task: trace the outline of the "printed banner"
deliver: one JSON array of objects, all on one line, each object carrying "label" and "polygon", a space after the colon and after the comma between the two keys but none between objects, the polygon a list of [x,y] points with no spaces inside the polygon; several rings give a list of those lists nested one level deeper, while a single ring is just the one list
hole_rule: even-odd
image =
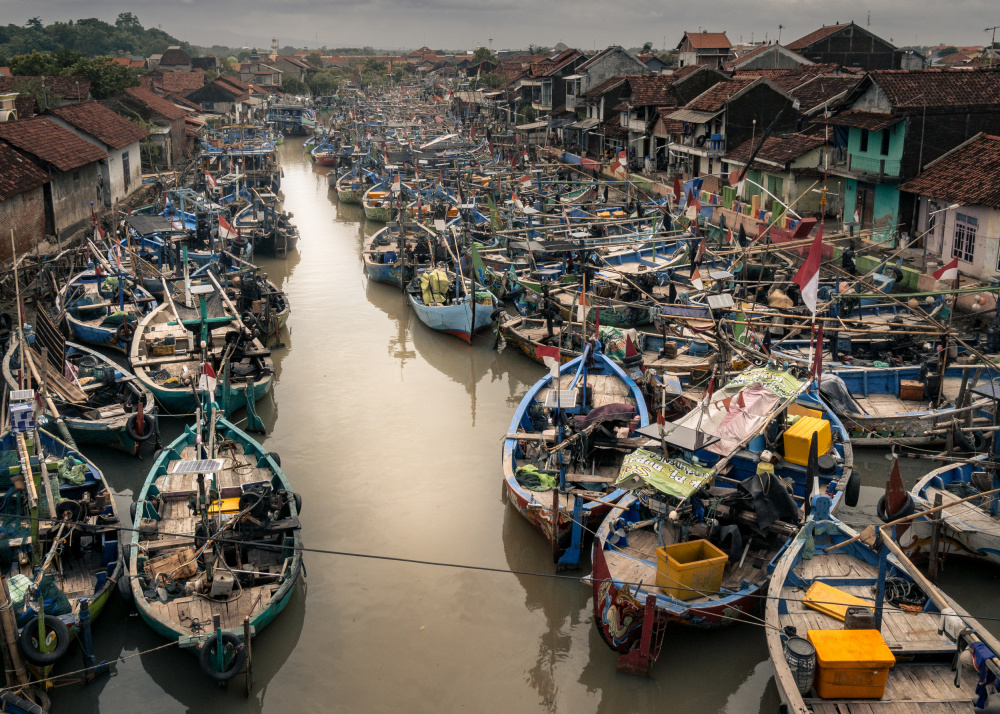
[{"label": "printed banner", "polygon": [[787,372],[765,367],[756,367],[745,370],[736,376],[725,386],[726,390],[740,389],[755,383],[760,383],[782,399],[787,399],[800,393],[804,383],[798,380]]},{"label": "printed banner", "polygon": [[692,465],[680,459],[664,459],[652,452],[643,449],[639,449],[625,457],[615,486],[630,488],[637,488],[643,485],[641,481],[661,492],[684,500],[692,494],[713,475],[714,470]]}]

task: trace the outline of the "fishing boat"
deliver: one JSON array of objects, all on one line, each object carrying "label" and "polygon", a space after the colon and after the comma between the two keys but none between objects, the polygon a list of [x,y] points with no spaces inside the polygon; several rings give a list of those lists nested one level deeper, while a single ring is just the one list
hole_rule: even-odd
[{"label": "fishing boat", "polygon": [[829,515],[829,504],[814,503],[813,516],[774,563],[770,596],[766,599],[764,626],[777,689],[785,711],[796,714],[836,714],[840,712],[937,713],[965,712],[986,706],[987,686],[979,686],[980,672],[993,678],[1000,672],[1000,644],[984,627],[930,582],[907,559],[888,531],[871,529],[861,535]]},{"label": "fishing boat", "polygon": [[278,335],[287,322],[290,312],[290,304],[286,293],[260,272],[258,267],[240,260],[240,270],[221,275],[221,281],[234,305],[239,310],[243,324],[252,329],[259,340],[264,343]]},{"label": "fishing boat", "polygon": [[339,202],[350,204],[361,204],[363,196],[365,192],[359,176],[355,171],[351,171],[338,177],[335,184]]},{"label": "fishing boat", "polygon": [[157,456],[139,494],[129,546],[130,590],[140,616],[158,634],[197,655],[203,674],[220,683],[230,680],[246,668],[250,641],[277,617],[287,605],[303,571],[299,515],[302,505],[282,470],[279,458],[224,418],[215,416],[221,406],[205,403],[207,418],[189,427]]},{"label": "fishing boat", "polygon": [[[0,505],[4,536],[5,579],[19,631],[17,640],[21,654],[38,680],[46,680],[55,664],[65,657],[73,640],[85,632],[84,647],[89,647],[89,628],[104,609],[123,573],[124,558],[119,546],[119,521],[114,491],[108,486],[101,471],[78,451],[54,436],[33,428],[30,420],[32,396],[30,390],[12,393],[10,405],[13,429],[0,435],[0,452],[4,461],[0,471],[0,484],[8,493]],[[41,681],[45,689],[52,687],[53,681]]]},{"label": "fishing boat", "polygon": [[[424,224],[407,223],[402,226],[393,223],[375,233],[363,253],[363,260],[366,273],[370,280],[400,286],[409,283],[413,276],[413,254],[429,256],[428,246],[437,239],[433,230]],[[403,250],[399,251],[402,244]]]},{"label": "fishing boat", "polygon": [[423,271],[412,279],[406,289],[407,298],[417,317],[430,329],[452,335],[470,343],[475,333],[490,326],[494,318],[493,314],[496,308],[496,299],[488,290],[476,290],[473,297],[468,281],[443,268],[435,268]]},{"label": "fishing boat", "polygon": [[[29,383],[37,387],[43,376],[50,394],[43,425],[47,430],[57,431],[63,424],[68,431],[67,438],[76,444],[108,447],[133,455],[138,454],[141,444],[154,436],[153,394],[136,380],[132,374],[100,353],[83,345],[70,342],[47,341],[47,364],[39,351],[42,342],[31,333],[25,338],[24,355],[28,364]],[[3,375],[9,390],[20,390],[18,375],[22,373],[21,346],[17,340],[11,340],[3,361]]]},{"label": "fishing boat", "polygon": [[138,285],[132,286],[122,273],[112,274],[91,267],[72,277],[63,287],[56,299],[56,311],[65,311],[66,321],[73,338],[85,343],[126,352],[135,325],[142,316],[154,308],[156,303],[154,296]]},{"label": "fishing boat", "polygon": [[377,184],[367,190],[362,197],[361,203],[364,209],[365,215],[368,220],[385,223],[393,219],[394,210],[393,199],[388,188],[385,184]]},{"label": "fishing boat", "polygon": [[[560,366],[557,389],[553,389],[554,378],[551,373],[544,376],[525,394],[512,419],[503,445],[502,460],[505,488],[509,501],[556,549],[569,542],[567,552],[559,556],[566,565],[579,563],[582,535],[581,528],[592,529],[624,491],[613,486],[620,466],[623,445],[630,443],[634,429],[649,425],[649,416],[643,391],[619,366],[602,354],[592,352],[589,344],[582,355]],[[564,451],[559,445],[574,447]]]},{"label": "fishing boat", "polygon": [[639,449],[626,456],[614,486],[629,491],[596,530],[592,552],[594,621],[605,642],[619,654],[619,670],[646,675],[658,655],[666,629],[671,623],[712,629],[753,617],[770,580],[768,565],[805,520],[801,504],[814,492],[827,493],[834,508],[845,491],[848,504],[856,505],[861,481],[853,471],[853,455],[846,431],[808,383],[774,367],[752,367],[743,371],[684,417],[638,430],[645,441]]},{"label": "fishing boat", "polygon": [[[175,296],[172,289],[167,291],[165,301],[140,321],[130,348],[130,362],[139,382],[152,392],[159,404],[169,413],[192,414],[198,406],[198,400],[192,389],[192,381],[201,371],[207,361],[219,376],[215,388],[217,399],[226,415],[245,405],[252,412],[253,405],[269,391],[273,381],[274,369],[269,352],[258,339],[245,331],[240,311],[224,291],[213,274],[208,273],[205,283],[185,288]],[[191,307],[187,307],[185,296],[189,291]]]},{"label": "fishing boat", "polygon": [[335,166],[339,163],[340,157],[340,151],[328,140],[324,140],[312,149],[310,153],[313,161],[316,165],[326,167]]}]

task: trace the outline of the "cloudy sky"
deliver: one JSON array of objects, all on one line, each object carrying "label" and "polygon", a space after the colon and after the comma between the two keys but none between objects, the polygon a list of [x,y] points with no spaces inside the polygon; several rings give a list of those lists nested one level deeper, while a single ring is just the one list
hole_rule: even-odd
[{"label": "cloudy sky", "polygon": [[900,45],[919,44],[984,45],[990,38],[983,28],[1000,24],[1000,5],[994,0],[839,0],[685,0],[375,0],[130,0],[0,0],[0,23],[20,24],[37,15],[44,23],[92,16],[111,21],[122,11],[133,11],[145,26],[157,25],[179,38],[201,45],[224,44],[232,46],[269,44],[272,31],[282,44],[336,47],[369,45],[381,48],[414,48],[424,44],[436,48],[471,48],[493,39],[494,48],[523,47],[530,43],[553,45],[559,41],[584,50],[614,44],[636,47],[649,40],[657,47],[676,45],[684,30],[725,30],[732,42],[777,38],[781,23],[781,40],[788,42],[825,24],[850,21],[865,25],[871,10],[870,30]]}]

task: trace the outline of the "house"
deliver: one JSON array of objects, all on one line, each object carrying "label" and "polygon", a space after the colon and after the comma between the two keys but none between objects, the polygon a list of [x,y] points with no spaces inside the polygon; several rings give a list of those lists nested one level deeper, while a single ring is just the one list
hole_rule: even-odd
[{"label": "house", "polygon": [[50,110],[49,119],[105,151],[108,157],[100,162],[103,203],[109,207],[124,199],[141,184],[141,165],[140,142],[150,133],[138,125],[122,117],[98,102],[91,101],[68,105]]},{"label": "house", "polygon": [[527,74],[518,81],[522,92],[521,97],[523,102],[530,105],[537,113],[551,113],[555,109],[564,111],[566,100],[566,77],[574,74],[577,67],[585,61],[584,55],[576,50],[569,49],[531,65]]},{"label": "house", "polygon": [[332,55],[330,56],[323,56],[321,59],[323,68],[346,68],[350,61],[340,55]]},{"label": "house", "polygon": [[257,61],[259,62],[246,62],[241,66],[239,79],[243,82],[252,82],[264,87],[281,87],[282,70],[278,69],[272,65]]},{"label": "house", "polygon": [[148,78],[152,90],[160,94],[171,93],[185,94],[205,85],[205,76],[203,70],[195,69],[189,72],[171,71],[164,71],[159,68],[150,72],[143,78],[144,82]]},{"label": "house", "polygon": [[[779,216],[785,212],[785,207],[791,206],[794,213],[800,216],[811,216],[820,212],[823,194],[814,191],[818,181],[822,181],[826,141],[824,137],[799,134],[792,134],[782,137],[767,137],[745,175],[742,194],[738,196],[735,188],[723,189],[723,202],[728,208],[735,198],[751,203],[758,196],[761,208],[775,212]],[[723,155],[723,172],[740,172],[748,166],[750,154],[760,142],[759,137],[753,137]],[[823,210],[826,215],[839,215],[840,203],[844,194],[843,179],[833,176],[826,185],[827,197]]]},{"label": "house", "polygon": [[191,59],[192,69],[199,69],[204,72],[211,71],[219,71],[219,62],[217,57],[213,56],[207,56],[205,57],[196,57]]},{"label": "house", "polygon": [[146,60],[141,57],[114,57],[113,61],[124,66],[139,69],[145,69],[147,66]]},{"label": "house", "polygon": [[611,78],[575,98],[575,108],[577,120],[561,128],[562,139],[568,150],[599,157],[603,155],[602,136],[592,133],[597,126],[617,115],[612,108],[618,105],[630,90],[625,76]]},{"label": "house", "polygon": [[668,144],[669,158],[675,172],[692,177],[717,174],[722,171],[721,158],[729,151],[727,147],[738,146],[773,124],[772,131],[777,134],[794,131],[797,125],[797,115],[790,95],[765,77],[741,77],[718,83],[664,118],[684,123],[682,134]]},{"label": "house", "polygon": [[921,173],[901,185],[899,190],[917,197],[919,233],[914,237],[923,239],[927,255],[937,258],[942,265],[958,258],[959,272],[980,279],[989,280],[1000,274],[1000,194],[1000,136],[980,133],[927,164]]},{"label": "house", "polygon": [[713,67],[720,67],[723,62],[729,59],[731,52],[732,46],[725,32],[713,32],[704,31],[696,33],[685,32],[676,49],[678,53],[678,63],[680,67],[699,64],[707,64]]},{"label": "house", "polygon": [[779,44],[768,44],[759,46],[725,62],[723,68],[727,71],[758,69],[785,69],[790,70],[805,65],[814,64],[811,61]]},{"label": "house", "polygon": [[794,82],[790,76],[778,78],[772,81],[786,90],[793,99],[799,102],[800,128],[804,128],[811,119],[824,113],[832,107],[836,107],[846,98],[848,94],[861,80],[863,76],[848,74],[821,74],[813,76],[806,76],[802,82]]},{"label": "house", "polygon": [[224,115],[241,115],[245,113],[249,97],[249,91],[241,91],[230,82],[217,80],[218,79],[186,95],[187,100],[195,103],[205,110]]},{"label": "house", "polygon": [[916,177],[920,168],[981,132],[1000,135],[1000,70],[970,69],[887,70],[870,72],[851,90],[841,105],[841,111],[828,119],[835,153],[831,154],[831,173],[847,178],[843,220],[871,231],[875,240],[892,241],[897,233],[911,230],[914,214],[913,193],[900,193],[899,185]]},{"label": "house", "polygon": [[103,149],[60,126],[47,116],[0,124],[0,140],[27,156],[48,175],[49,182],[45,184],[46,233],[59,234],[81,227],[91,219],[91,203],[102,199],[97,192],[101,177],[100,162],[109,156]]},{"label": "house", "polygon": [[564,78],[565,90],[565,108],[570,111],[575,110],[577,97],[611,78],[632,75],[648,74],[652,73],[645,65],[619,45],[606,48],[578,65],[574,73]]},{"label": "house", "polygon": [[666,69],[670,66],[656,55],[654,54],[638,54],[637,58],[647,69],[654,73],[658,73]]},{"label": "house", "polygon": [[311,72],[315,72],[318,68],[303,57],[287,56],[279,56],[270,62],[270,66],[282,72],[281,79],[292,78],[304,82],[307,76]]},{"label": "house", "polygon": [[170,46],[160,56],[157,64],[164,69],[170,71],[190,72],[193,66],[191,56],[178,46]]},{"label": "house", "polygon": [[32,250],[53,231],[47,219],[45,187],[50,183],[49,175],[28,157],[0,140],[0,163],[3,167],[0,177],[0,226],[9,240],[0,242],[0,262],[11,260],[10,234],[13,229],[17,252],[21,255]]},{"label": "house", "polygon": [[159,148],[160,158],[159,162],[169,168],[174,163],[182,160],[185,153],[185,135],[184,118],[188,113],[170,101],[142,88],[128,88],[108,102],[109,107],[126,118],[138,118],[155,125],[150,131],[152,142]]},{"label": "house", "polygon": [[794,41],[787,44],[787,48],[813,62],[820,63],[833,63],[847,67],[858,67],[867,70],[901,69],[905,60],[908,65],[918,61],[920,69],[923,65],[923,57],[902,51],[865,28],[850,22],[845,24],[837,24],[825,26]]},{"label": "house", "polygon": [[21,75],[14,77],[0,77],[0,93],[17,92],[25,96],[36,96],[39,105],[42,110],[52,106],[58,106],[66,103],[91,99],[90,92],[91,82],[89,78],[81,76],[76,77],[48,76],[28,76]]}]

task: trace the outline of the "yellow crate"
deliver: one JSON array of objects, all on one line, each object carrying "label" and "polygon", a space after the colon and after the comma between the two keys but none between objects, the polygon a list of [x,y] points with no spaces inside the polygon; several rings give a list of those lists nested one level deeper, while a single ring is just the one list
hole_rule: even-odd
[{"label": "yellow crate", "polygon": [[848,607],[861,606],[873,611],[870,603],[856,597],[822,582],[814,582],[809,588],[803,598],[803,602],[806,606],[843,622],[845,620]]},{"label": "yellow crate", "polygon": [[702,597],[702,593],[714,593],[720,589],[725,566],[729,556],[707,540],[699,539],[657,548],[658,563],[656,577],[656,583],[667,596],[680,600],[687,600]]},{"label": "yellow crate", "polygon": [[878,630],[840,630],[807,630],[807,638],[816,649],[817,667],[814,683],[817,694],[824,699],[878,699],[883,697],[889,671],[895,664],[895,658]]},{"label": "yellow crate", "polygon": [[818,450],[816,454],[821,455],[828,453],[832,443],[832,439],[830,423],[824,419],[808,416],[803,416],[793,425],[784,432],[784,445],[785,449],[784,458],[788,462],[804,466],[808,464],[810,444],[813,434],[816,434]]},{"label": "yellow crate", "polygon": [[216,515],[220,513],[227,514],[238,513],[240,509],[239,506],[239,497],[234,497],[230,498],[225,498],[220,501],[214,501],[209,506],[209,515]]}]

